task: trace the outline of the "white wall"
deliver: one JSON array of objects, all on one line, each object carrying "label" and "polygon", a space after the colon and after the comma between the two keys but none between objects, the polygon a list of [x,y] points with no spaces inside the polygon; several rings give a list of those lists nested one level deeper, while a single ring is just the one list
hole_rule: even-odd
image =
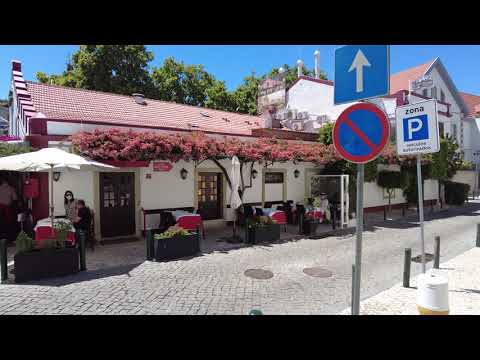
[{"label": "white wall", "polygon": [[480,149],[480,132],[479,128],[480,124],[480,118],[475,119],[470,117],[467,121],[463,121],[464,125],[464,146],[465,160],[480,164],[480,152],[476,156],[474,152],[478,152]]},{"label": "white wall", "polygon": [[73,192],[75,199],[83,199],[88,207],[93,208],[94,204],[94,172],[78,171],[73,170],[71,171],[66,170],[61,173],[59,181],[53,183],[54,207],[54,216],[61,216],[65,215],[64,204],[64,195],[65,191],[70,190]]},{"label": "white wall", "polygon": [[332,119],[336,119],[341,112],[354,103],[339,105],[335,106],[333,102],[334,98],[333,93],[334,86],[315,82],[303,79],[300,79],[293,87],[288,90],[288,98],[287,108],[296,109],[299,111],[307,111],[311,114],[320,115],[329,114]]},{"label": "white wall", "polygon": [[[374,207],[379,206],[388,205],[388,197],[385,199],[383,199],[383,189],[374,182],[364,183],[364,207]],[[438,200],[438,181],[429,179],[424,181],[424,200]],[[395,189],[395,198],[391,199],[391,205],[398,204],[406,202],[402,189]]]},{"label": "white wall", "polygon": [[[457,125],[457,139],[462,149],[464,145],[463,141],[467,135],[464,128],[463,139],[461,133],[461,118],[460,114],[461,110],[455,99],[452,94],[449,90],[447,86],[437,69],[433,68],[430,74],[433,80],[433,84],[437,89],[437,99],[440,100],[441,89],[445,94],[445,102],[451,104],[450,108],[450,112],[453,116],[449,118],[443,117],[438,119],[445,123],[445,134],[452,135],[453,129],[452,125],[455,124]],[[431,89],[429,89],[427,94],[430,98],[431,94]],[[441,110],[441,104],[439,104],[439,110]]]},{"label": "white wall", "polygon": [[[140,168],[139,172],[141,189],[141,206],[145,209],[151,209],[177,207],[190,207],[194,206],[194,169],[193,164],[182,161],[177,163],[173,164],[173,168],[168,172],[161,172],[153,171],[153,163],[147,168]],[[188,171],[187,179],[182,180],[180,176],[180,172],[183,167]],[[151,175],[151,179],[146,178],[147,173]]]},{"label": "white wall", "polygon": [[478,181],[477,178],[477,173],[474,171],[470,171],[460,170],[462,171],[457,171],[456,173],[451,180],[451,181],[458,182],[470,185],[470,193],[474,190],[476,190]]}]

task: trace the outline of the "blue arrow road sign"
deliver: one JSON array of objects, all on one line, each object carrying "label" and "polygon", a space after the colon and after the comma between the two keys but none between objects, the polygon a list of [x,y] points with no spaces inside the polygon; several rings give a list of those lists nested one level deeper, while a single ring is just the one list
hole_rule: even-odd
[{"label": "blue arrow road sign", "polygon": [[389,62],[389,45],[348,45],[335,50],[334,99],[334,104],[341,104],[380,96],[387,95],[389,91],[389,79],[390,75]]}]

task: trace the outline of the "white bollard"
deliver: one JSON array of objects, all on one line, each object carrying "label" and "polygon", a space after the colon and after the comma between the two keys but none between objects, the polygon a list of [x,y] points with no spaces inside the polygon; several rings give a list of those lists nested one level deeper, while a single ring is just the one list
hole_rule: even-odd
[{"label": "white bollard", "polygon": [[442,276],[429,272],[428,273],[419,275],[417,283],[417,308],[421,316],[422,315],[449,315],[448,286],[448,279]]}]

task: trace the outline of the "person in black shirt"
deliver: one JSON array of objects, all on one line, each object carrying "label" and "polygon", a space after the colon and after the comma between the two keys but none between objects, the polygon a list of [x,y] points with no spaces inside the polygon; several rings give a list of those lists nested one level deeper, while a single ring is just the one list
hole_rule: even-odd
[{"label": "person in black shirt", "polygon": [[89,208],[85,204],[84,200],[79,199],[81,200],[77,200],[77,215],[73,224],[76,230],[76,242],[78,247],[82,236],[84,237],[85,241],[87,241],[89,237],[89,234],[91,222],[91,213]]}]

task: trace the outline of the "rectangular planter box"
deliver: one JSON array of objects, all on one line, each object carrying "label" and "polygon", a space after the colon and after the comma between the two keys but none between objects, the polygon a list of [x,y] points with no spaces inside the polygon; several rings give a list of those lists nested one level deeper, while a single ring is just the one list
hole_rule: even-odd
[{"label": "rectangular planter box", "polygon": [[318,226],[318,221],[314,220],[304,220],[303,225],[303,235],[312,235],[316,234],[316,230]]},{"label": "rectangular planter box", "polygon": [[272,224],[266,226],[250,228],[248,234],[248,243],[255,244],[259,242],[271,242],[276,241],[280,239],[280,224]]},{"label": "rectangular planter box", "polygon": [[46,278],[62,276],[74,274],[79,272],[79,252],[77,248],[65,248],[63,249],[39,249],[17,254],[14,257],[14,264],[15,282],[19,283]]},{"label": "rectangular planter box", "polygon": [[196,254],[200,251],[199,236],[198,234],[191,234],[193,235],[184,236],[173,238],[168,238],[156,240],[153,240],[155,245],[155,261],[171,260],[188,256],[191,256]]}]

